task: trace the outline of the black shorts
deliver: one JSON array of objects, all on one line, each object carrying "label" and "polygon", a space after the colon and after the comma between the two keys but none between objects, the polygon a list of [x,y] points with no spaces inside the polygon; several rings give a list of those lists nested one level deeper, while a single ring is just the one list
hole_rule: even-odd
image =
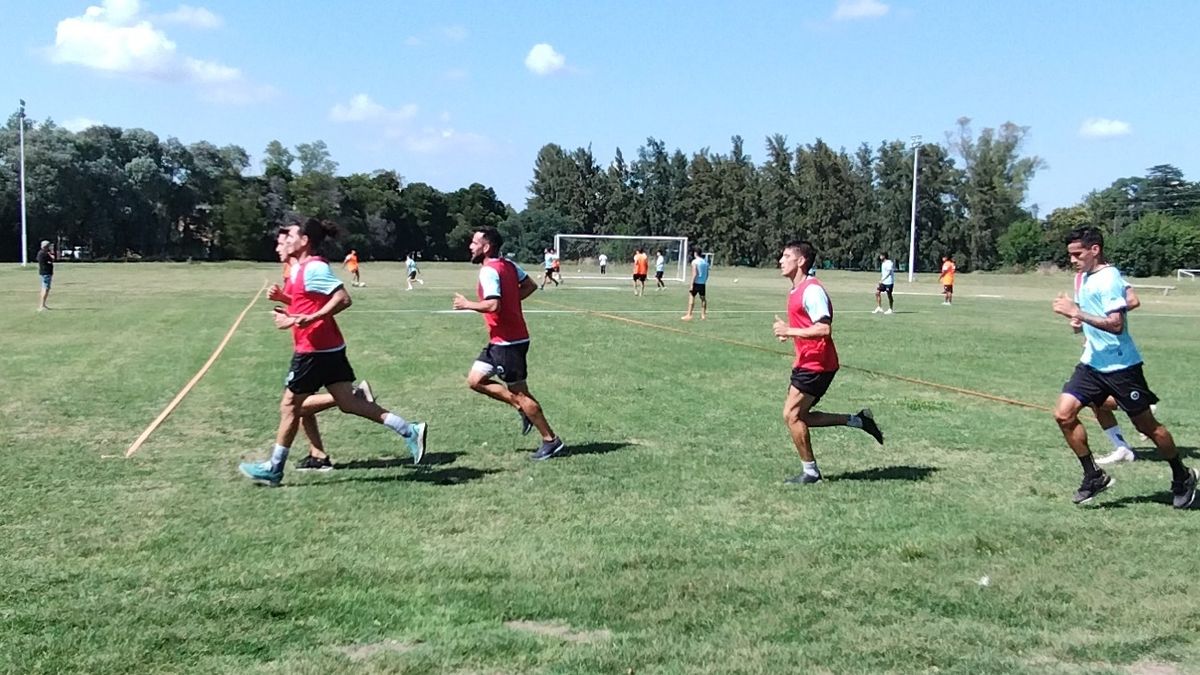
[{"label": "black shorts", "polygon": [[1070,379],[1063,387],[1062,392],[1073,396],[1086,406],[1101,404],[1110,396],[1114,398],[1121,410],[1130,416],[1135,416],[1144,412],[1159,401],[1158,397],[1150,390],[1144,376],[1142,364],[1110,372],[1101,372],[1080,362],[1076,367]]},{"label": "black shorts", "polygon": [[894,288],[894,284],[886,284],[880,283],[877,287],[877,292],[888,293],[886,294],[892,295]]},{"label": "black shorts", "polygon": [[689,292],[693,296],[698,295],[703,298],[707,297],[706,296],[706,284],[697,283],[693,283]]},{"label": "black shorts", "polygon": [[418,271],[414,270],[408,273],[408,279],[410,280],[414,280],[417,276]]},{"label": "black shorts", "polygon": [[509,345],[489,344],[482,350],[472,368],[485,373],[489,376],[494,376],[509,385],[521,383],[527,379],[527,354],[531,343],[527,342]]},{"label": "black shorts", "polygon": [[953,286],[952,284],[950,285],[943,285],[943,293],[953,293]]},{"label": "black shorts", "polygon": [[601,265],[600,268],[600,273],[603,274],[606,272],[606,265]]},{"label": "black shorts", "polygon": [[790,384],[802,393],[812,395],[815,399],[813,406],[824,396],[838,371],[816,372],[797,367],[792,370]]},{"label": "black shorts", "polygon": [[655,275],[656,280],[662,280],[664,273],[664,272],[660,270],[656,270]]},{"label": "black shorts", "polygon": [[345,348],[332,352],[294,353],[288,374],[285,380],[285,386],[295,394],[313,394],[323,387],[341,382],[353,382],[356,378],[347,357]]},{"label": "black shorts", "polygon": [[633,279],[636,283],[636,281],[640,281],[645,282],[647,278],[647,275],[643,274],[636,274],[636,273],[633,275]]}]

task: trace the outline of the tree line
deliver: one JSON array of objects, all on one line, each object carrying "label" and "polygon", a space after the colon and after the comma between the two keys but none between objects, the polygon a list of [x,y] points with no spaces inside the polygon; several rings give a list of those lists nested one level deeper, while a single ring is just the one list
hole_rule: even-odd
[{"label": "tree line", "polygon": [[[275,228],[297,213],[333,220],[342,228],[341,248],[356,248],[365,259],[396,259],[411,251],[431,260],[464,260],[471,231],[480,226],[497,226],[518,260],[535,261],[557,232],[687,237],[722,264],[772,265],[783,242],[806,237],[820,249],[823,265],[847,269],[873,268],[881,250],[906,263],[915,158],[917,162],[918,270],[936,269],[942,255],[953,255],[961,269],[1029,268],[1041,263],[1065,264],[1061,235],[1081,223],[1099,225],[1112,237],[1111,250],[1130,274],[1159,274],[1200,264],[1200,189],[1172,165],[1151,166],[1146,176],[1123,178],[1042,219],[1024,204],[1029,184],[1044,162],[1021,152],[1028,128],[1009,123],[975,132],[969,118],[961,118],[941,143],[910,144],[897,140],[837,150],[822,141],[792,145],[781,133],[765,138],[763,161],[755,163],[740,136],[733,136],[727,152],[669,150],[663,141],[650,137],[628,160],[621,150],[603,167],[589,147],[568,150],[550,142],[535,157],[526,208],[519,212],[499,200],[492,189],[477,183],[447,194],[421,182],[408,184],[394,171],[338,175],[338,166],[321,140],[289,148],[274,140],[265,147],[260,175],[249,175],[249,154],[241,147],[164,140],[148,130],[97,126],[73,133],[51,122],[25,123],[29,242],[47,239],[88,247],[100,259],[272,259]],[[13,115],[0,138],[0,224],[0,259],[19,259],[17,163],[17,115]]]}]

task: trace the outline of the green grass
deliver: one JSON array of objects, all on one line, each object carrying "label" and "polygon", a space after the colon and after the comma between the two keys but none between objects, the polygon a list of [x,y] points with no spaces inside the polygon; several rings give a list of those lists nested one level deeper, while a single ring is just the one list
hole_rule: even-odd
[{"label": "green grass", "polygon": [[[884,449],[850,429],[816,429],[812,438],[827,481],[801,490],[781,484],[800,468],[780,416],[791,356],[771,335],[772,312],[783,314],[787,284],[771,271],[715,270],[709,286],[712,314],[707,322],[679,323],[686,296],[680,287],[638,298],[581,281],[533,295],[527,310],[592,309],[671,330],[580,312],[531,312],[530,385],[574,454],[545,464],[526,459],[537,439],[519,436],[516,413],[465,389],[463,378],[486,338],[479,316],[445,314],[453,292],[474,293],[474,267],[426,264],[427,286],[406,294],[401,265],[365,264],[354,306],[340,319],[357,373],[370,379],[388,408],[431,424],[429,467],[413,468],[390,431],[332,411],[321,416],[327,446],[342,469],[318,476],[289,473],[281,489],[256,488],[237,475],[236,464],[269,451],[291,342],[271,326],[265,300],[256,305],[210,372],[131,460],[119,456],[201,365],[263,281],[278,274],[274,265],[62,265],[58,269],[49,313],[35,314],[37,280],[33,268],[0,267],[0,373],[4,499],[0,500],[0,672],[780,673],[785,672],[1193,672],[1200,659],[1200,612],[1187,596],[1196,555],[1196,516],[1170,509],[1166,464],[1150,460],[1114,468],[1118,484],[1089,509],[1070,504],[1080,470],[1048,414],[888,377],[918,378],[1050,407],[1079,354],[1080,343],[1048,307],[1070,276],[960,275],[954,308],[941,307],[932,275],[899,286],[896,316],[872,316],[874,274],[822,273],[838,312],[835,333],[844,366],[821,408],[844,412],[870,405],[888,437]],[[1164,420],[1191,457],[1200,443],[1195,331],[1200,289],[1186,280],[1168,298],[1147,293],[1132,322]],[[1094,447],[1107,452],[1108,442],[1090,425]]]}]

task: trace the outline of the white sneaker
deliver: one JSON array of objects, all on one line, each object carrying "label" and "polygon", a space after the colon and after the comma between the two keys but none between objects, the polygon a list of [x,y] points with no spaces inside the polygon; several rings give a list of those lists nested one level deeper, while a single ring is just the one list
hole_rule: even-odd
[{"label": "white sneaker", "polygon": [[883,309],[882,308],[877,306],[873,311],[872,313],[882,313],[883,311]]},{"label": "white sneaker", "polygon": [[1096,460],[1096,464],[1105,465],[1114,464],[1120,462],[1131,462],[1136,460],[1136,457],[1132,450],[1126,447],[1122,447],[1115,450],[1106,456]]},{"label": "white sneaker", "polygon": [[890,315],[894,313],[892,309],[891,310],[890,308],[883,313],[886,315]]}]

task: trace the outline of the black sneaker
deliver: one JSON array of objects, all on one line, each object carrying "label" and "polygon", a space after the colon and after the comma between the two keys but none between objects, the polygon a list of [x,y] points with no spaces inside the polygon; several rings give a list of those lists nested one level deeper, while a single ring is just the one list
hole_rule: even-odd
[{"label": "black sneaker", "polygon": [[812,474],[805,472],[793,477],[789,478],[784,481],[785,484],[794,485],[804,485],[813,484],[821,481],[822,477],[818,474]]},{"label": "black sneaker", "polygon": [[526,435],[530,433],[534,426],[531,420],[522,412],[520,413],[521,429],[521,434]]},{"label": "black sneaker", "polygon": [[1092,476],[1085,476],[1079,489],[1073,497],[1074,504],[1086,504],[1092,501],[1094,497],[1102,492],[1116,482],[1104,472],[1100,471]]},{"label": "black sneaker", "polygon": [[1172,481],[1171,489],[1173,496],[1173,504],[1176,509],[1187,509],[1191,507],[1195,499],[1197,480],[1197,473],[1195,469],[1188,469],[1188,477],[1184,480],[1180,481],[1176,480]]},{"label": "black sneaker", "polygon": [[296,470],[301,471],[331,471],[334,467],[329,457],[318,458],[312,455],[308,455],[296,465]]},{"label": "black sneaker", "polygon": [[536,452],[529,457],[533,460],[541,461],[550,459],[561,454],[565,451],[565,443],[558,437],[550,441],[544,441]]},{"label": "black sneaker", "polygon": [[861,421],[862,425],[861,429],[873,437],[881,445],[885,442],[882,432],[875,421],[872,413],[869,408],[865,408],[856,413]]}]

